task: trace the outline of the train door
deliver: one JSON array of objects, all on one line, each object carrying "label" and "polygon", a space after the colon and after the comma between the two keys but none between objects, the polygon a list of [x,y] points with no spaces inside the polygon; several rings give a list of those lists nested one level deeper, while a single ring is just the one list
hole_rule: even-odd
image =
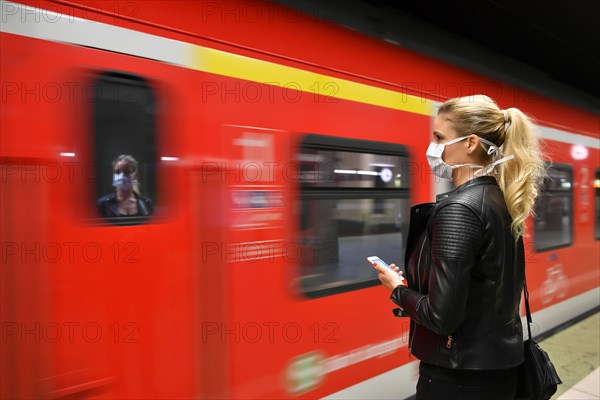
[{"label": "train door", "polygon": [[[181,68],[139,57],[16,34],[2,34],[2,50],[12,62],[3,64],[3,76],[15,83],[16,91],[6,103],[7,119],[3,118],[2,236],[3,240],[2,303],[3,350],[2,375],[15,378],[1,388],[7,397],[107,396],[112,397],[193,397],[197,391],[197,349],[193,321],[198,310],[195,293],[198,278],[191,266],[191,223],[184,211],[189,205],[188,183],[180,166],[182,127],[176,114],[185,112],[175,102],[184,92],[172,79]],[[115,196],[120,172],[129,172],[129,183],[136,185],[133,208],[127,210],[117,206]],[[116,171],[114,161],[125,155],[130,171]],[[56,28],[55,24],[40,24],[35,32]],[[27,366],[13,365],[14,360],[27,360]],[[81,23],[81,29],[92,29],[98,25]]]},{"label": "train door", "polygon": [[272,358],[280,349],[279,336],[282,328],[279,313],[286,297],[284,259],[292,254],[294,249],[290,239],[291,233],[293,186],[292,181],[297,171],[291,157],[288,132],[274,129],[224,124],[219,127],[219,156],[215,162],[205,162],[197,177],[202,176],[204,220],[205,238],[200,245],[203,288],[207,309],[202,311],[201,331],[202,353],[206,384],[201,385],[210,392],[204,394],[238,398],[268,397],[281,387],[277,378],[274,383],[272,377],[279,375],[280,364]]},{"label": "train door", "polygon": [[[197,337],[199,270],[193,267],[194,231],[199,235],[190,216],[192,190],[182,161],[187,157],[183,149],[185,129],[180,122],[184,117],[185,109],[180,106],[186,93],[172,77],[175,67],[142,59],[114,63],[119,69],[87,74],[86,82],[92,82],[96,93],[89,120],[93,130],[93,138],[88,145],[90,161],[97,166],[97,179],[89,184],[95,217],[88,219],[85,231],[105,254],[103,281],[92,289],[98,296],[97,310],[105,318],[98,323],[105,332],[108,350],[105,356],[113,381],[110,386],[115,396],[158,397],[194,397],[198,391],[198,346]],[[124,215],[115,205],[114,196],[119,194],[119,179],[127,178],[127,171],[136,173],[130,177],[137,203],[137,211],[134,216]]]}]

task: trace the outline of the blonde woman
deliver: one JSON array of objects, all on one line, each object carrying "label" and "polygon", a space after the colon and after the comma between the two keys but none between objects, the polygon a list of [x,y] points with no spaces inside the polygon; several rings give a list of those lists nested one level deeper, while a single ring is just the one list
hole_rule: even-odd
[{"label": "blonde woman", "polygon": [[[532,210],[544,170],[537,137],[528,118],[517,108],[502,110],[488,97],[479,95],[448,100],[441,106],[435,119],[432,140],[426,155],[433,173],[439,177],[453,181],[457,188],[452,192],[439,196],[435,204],[413,206],[411,214],[411,224],[406,255],[406,280],[402,281],[399,274],[375,264],[382,284],[392,291],[391,300],[401,308],[395,310],[396,315],[411,317],[409,349],[420,361],[420,375],[417,385],[417,399],[514,399],[517,382],[517,368],[523,361],[522,331],[519,308],[524,279],[524,253],[522,237],[525,233],[525,221]],[[392,264],[396,272],[400,269]]]}]

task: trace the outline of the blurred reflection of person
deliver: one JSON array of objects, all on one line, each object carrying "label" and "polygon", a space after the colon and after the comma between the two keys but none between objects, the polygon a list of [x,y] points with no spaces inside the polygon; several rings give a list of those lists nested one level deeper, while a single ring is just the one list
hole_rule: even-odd
[{"label": "blurred reflection of person", "polygon": [[97,205],[99,212],[102,216],[107,218],[126,217],[134,217],[138,216],[143,217],[151,215],[153,210],[153,206],[151,200],[141,195],[139,191],[139,183],[137,179],[138,163],[131,155],[120,155],[112,162],[113,172],[113,182],[112,184],[115,188],[115,192],[104,196],[97,200]]}]

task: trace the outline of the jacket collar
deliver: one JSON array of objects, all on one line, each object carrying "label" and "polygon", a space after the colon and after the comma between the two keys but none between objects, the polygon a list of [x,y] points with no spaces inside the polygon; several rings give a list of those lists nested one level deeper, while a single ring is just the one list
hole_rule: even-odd
[{"label": "jacket collar", "polygon": [[478,177],[470,180],[466,182],[457,188],[449,192],[443,193],[436,196],[436,204],[444,200],[455,193],[459,193],[471,187],[481,185],[497,185],[496,178],[491,176],[481,176],[483,177]]},{"label": "jacket collar", "polygon": [[[108,207],[114,215],[120,215],[117,204],[116,193],[111,193],[108,197],[107,201]],[[138,208],[138,214],[146,216],[149,212],[146,206],[142,200],[141,202],[140,196],[135,192],[133,192],[137,202]]]}]

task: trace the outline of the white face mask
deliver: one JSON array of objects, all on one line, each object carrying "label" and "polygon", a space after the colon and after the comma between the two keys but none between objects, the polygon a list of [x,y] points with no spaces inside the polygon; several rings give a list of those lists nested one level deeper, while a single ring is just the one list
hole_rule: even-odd
[{"label": "white face mask", "polygon": [[443,161],[442,156],[445,147],[453,144],[468,138],[468,136],[464,136],[449,141],[443,144],[431,142],[428,148],[426,155],[429,165],[435,175],[447,181],[452,181],[452,175],[453,169],[468,165],[474,167],[482,168],[482,165],[468,164],[459,164],[451,166]]},{"label": "white face mask", "polygon": [[134,181],[131,179],[131,175],[120,172],[121,173],[113,173],[113,186],[118,189],[123,190],[128,190],[132,188],[133,184]]},{"label": "white face mask", "polygon": [[[463,164],[449,165],[443,161],[442,156],[445,147],[453,144],[468,138],[468,136],[464,136],[449,141],[443,144],[439,144],[431,142],[428,148],[426,155],[430,167],[435,175],[445,180],[452,181],[452,173],[454,169],[465,166],[468,166],[472,168],[479,168],[481,169],[475,172],[475,176],[481,176],[489,174],[493,170],[496,165],[515,157],[512,155],[498,159],[485,168],[481,165],[469,163]],[[487,153],[492,155],[494,159],[501,156],[501,150],[494,144],[480,137],[480,142],[487,144],[489,146]]]}]

